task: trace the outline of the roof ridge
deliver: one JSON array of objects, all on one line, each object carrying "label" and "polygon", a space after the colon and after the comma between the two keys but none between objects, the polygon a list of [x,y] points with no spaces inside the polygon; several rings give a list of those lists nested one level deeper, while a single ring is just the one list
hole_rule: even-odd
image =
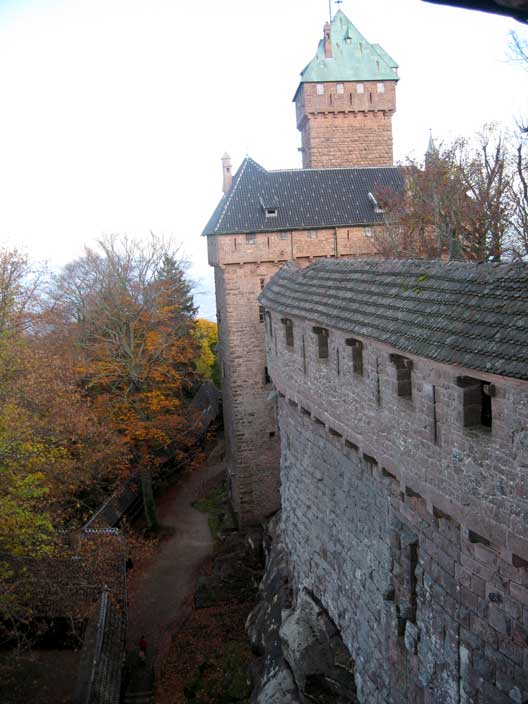
[{"label": "roof ridge", "polygon": [[314,172],[323,172],[346,171],[375,170],[373,169],[395,169],[402,170],[404,167],[396,165],[385,165],[383,166],[366,166],[344,167],[320,168],[296,168],[272,169],[268,170],[261,167],[266,174],[282,173],[305,172],[309,173]]}]

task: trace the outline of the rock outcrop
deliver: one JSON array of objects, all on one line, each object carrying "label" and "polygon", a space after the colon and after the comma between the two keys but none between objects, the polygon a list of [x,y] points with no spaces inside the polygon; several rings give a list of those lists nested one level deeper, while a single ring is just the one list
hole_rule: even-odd
[{"label": "rock outcrop", "polygon": [[251,700],[252,704],[353,704],[357,703],[354,673],[354,662],[342,639],[337,627],[319,601],[309,591],[302,589],[294,596],[287,558],[280,539],[279,520],[277,516],[268,524],[268,542],[266,571],[260,587],[260,601],[248,618],[246,626],[254,652],[261,656],[253,674],[255,684]]}]

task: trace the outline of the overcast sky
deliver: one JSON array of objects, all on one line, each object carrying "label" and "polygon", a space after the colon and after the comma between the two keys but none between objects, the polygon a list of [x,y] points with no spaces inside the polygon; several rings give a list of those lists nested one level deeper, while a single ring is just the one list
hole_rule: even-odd
[{"label": "overcast sky", "polygon": [[[199,235],[221,195],[221,156],[227,149],[236,168],[246,153],[269,169],[301,167],[292,98],[302,69],[314,55],[328,12],[328,0],[207,0],[185,3],[179,0],[0,0],[0,243],[23,247],[35,258],[56,267],[83,253],[81,248],[105,234],[120,233],[142,237],[152,231],[180,240],[192,264],[192,275],[206,295],[199,297],[203,314],[213,317],[212,275],[207,266],[206,241]],[[417,0],[346,0],[340,7],[370,42],[379,42],[400,65],[394,133],[396,159],[425,151],[430,127],[438,139],[473,132],[486,121],[498,121],[512,126],[516,117],[528,114],[528,72],[506,60],[510,30],[524,31],[521,24],[496,16],[430,5]]]}]

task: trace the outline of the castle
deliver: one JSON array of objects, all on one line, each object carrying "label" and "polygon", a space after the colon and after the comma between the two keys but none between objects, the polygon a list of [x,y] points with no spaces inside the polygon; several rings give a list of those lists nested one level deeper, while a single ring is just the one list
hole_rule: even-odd
[{"label": "castle", "polygon": [[369,43],[340,10],[324,28],[324,34],[314,58],[304,69],[294,98],[298,126],[302,139],[303,170],[268,171],[247,157],[233,177],[229,155],[222,157],[224,194],[203,232],[207,238],[209,263],[214,267],[229,485],[232,503],[241,525],[252,525],[279,508],[279,450],[276,407],[266,361],[264,342],[264,311],[257,301],[258,294],[283,264],[292,259],[304,267],[322,257],[375,257],[373,238],[383,219],[375,194],[383,189],[402,190],[402,173],[393,166],[392,116],[396,108],[395,90],[398,79],[396,62],[378,45]]},{"label": "castle", "polygon": [[269,172],[247,157],[233,178],[229,156],[223,157],[224,195],[206,228],[210,263],[215,267],[230,493],[241,525],[250,525],[281,509],[267,526],[273,536],[259,603],[247,623],[253,648],[262,655],[252,700],[257,704],[304,704],[315,701],[342,704],[524,704],[528,701],[528,329],[528,265],[433,261],[389,261],[378,259],[373,236],[384,223],[376,194],[382,189],[403,190],[403,174],[392,165],[391,117],[395,109],[396,64],[379,46],[368,43],[340,10],[326,26],[316,55],[303,72],[295,97],[298,127],[302,136],[303,169]]}]

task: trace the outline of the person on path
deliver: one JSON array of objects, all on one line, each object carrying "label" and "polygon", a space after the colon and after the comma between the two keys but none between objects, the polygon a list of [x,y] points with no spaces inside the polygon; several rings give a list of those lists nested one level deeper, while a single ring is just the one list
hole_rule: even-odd
[{"label": "person on path", "polygon": [[146,661],[147,647],[147,642],[144,635],[142,635],[139,641],[139,656],[141,661],[144,662]]}]

